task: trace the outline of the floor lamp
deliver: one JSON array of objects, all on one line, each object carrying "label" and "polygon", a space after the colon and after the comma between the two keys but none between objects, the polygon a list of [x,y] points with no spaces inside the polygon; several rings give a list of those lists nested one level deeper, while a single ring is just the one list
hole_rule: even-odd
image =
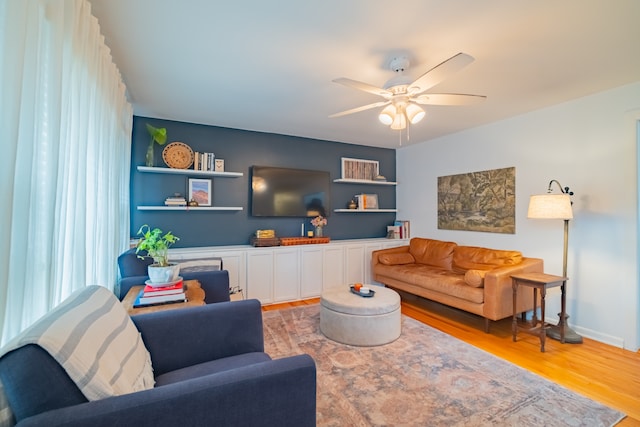
[{"label": "floor lamp", "polygon": [[[572,207],[572,202],[570,198],[574,193],[570,191],[568,186],[563,188],[557,180],[551,180],[548,187],[547,194],[531,196],[528,211],[528,218],[535,219],[560,219],[564,220],[563,270],[562,275],[567,278],[568,229],[569,227],[569,220],[573,218]],[[546,335],[553,339],[560,340],[560,328],[564,323],[565,333],[565,342],[570,343],[582,343],[582,337],[570,328],[567,323],[568,315],[564,318],[559,314],[560,318],[557,326],[552,326],[547,330]],[[556,183],[560,189],[561,194],[552,194],[552,183]]]}]

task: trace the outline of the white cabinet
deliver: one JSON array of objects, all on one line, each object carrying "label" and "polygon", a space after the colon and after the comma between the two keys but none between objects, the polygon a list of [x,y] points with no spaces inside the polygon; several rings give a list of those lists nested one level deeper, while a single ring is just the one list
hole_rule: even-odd
[{"label": "white cabinet", "polygon": [[321,294],[323,288],[324,266],[324,245],[306,245],[300,249],[300,265],[301,269],[300,290],[300,298],[308,298],[315,297]]},{"label": "white cabinet", "polygon": [[170,258],[174,260],[182,260],[213,257],[222,257],[223,265],[229,272],[231,289],[239,288],[243,290],[247,298],[257,299],[266,304],[319,297],[323,290],[356,282],[373,283],[371,271],[371,253],[375,250],[398,246],[407,245],[409,240],[391,240],[381,239],[358,239],[332,242],[325,244],[283,246],[255,248],[251,246],[230,246],[170,249]]},{"label": "white cabinet", "polygon": [[344,249],[345,261],[344,263],[345,267],[345,279],[343,283],[350,283],[348,284],[359,282],[361,283],[365,281],[365,246],[361,244],[356,245],[346,245]]},{"label": "white cabinet", "polygon": [[169,249],[169,255],[170,259],[176,261],[181,261],[199,259],[204,259],[214,257],[222,258],[223,262],[223,268],[228,271],[230,284],[230,288],[234,290],[242,290],[246,289],[245,266],[245,259],[246,251],[235,247],[225,250],[224,247],[202,247],[200,248],[189,248]]},{"label": "white cabinet", "polygon": [[251,299],[257,299],[264,303],[271,303],[274,301],[273,294],[273,273],[274,269],[273,258],[273,251],[268,249],[259,249],[255,251],[248,251],[247,256],[247,297]]},{"label": "white cabinet", "polygon": [[344,283],[344,251],[342,245],[333,245],[323,248],[323,290],[343,285]]},{"label": "white cabinet", "polygon": [[289,301],[299,299],[300,277],[300,269],[298,260],[299,254],[298,248],[290,248],[274,251],[274,257],[273,261],[274,269],[273,282],[274,286],[273,290],[274,302]]},{"label": "white cabinet", "polygon": [[298,252],[297,248],[276,247],[272,249],[259,249],[247,252],[247,292],[248,298],[255,298],[265,303],[288,301],[299,299],[299,284],[300,280],[299,273]]}]

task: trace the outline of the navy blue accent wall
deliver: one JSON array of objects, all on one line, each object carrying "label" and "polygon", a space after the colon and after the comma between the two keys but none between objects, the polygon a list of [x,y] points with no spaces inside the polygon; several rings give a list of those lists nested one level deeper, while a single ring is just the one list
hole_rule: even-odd
[{"label": "navy blue accent wall", "polygon": [[[395,150],[362,146],[281,135],[255,132],[134,116],[132,140],[131,201],[131,236],[135,237],[137,231],[143,223],[172,232],[182,239],[174,247],[187,247],[247,244],[257,229],[274,229],[279,237],[300,236],[303,222],[306,230],[312,229],[308,218],[276,218],[252,217],[250,213],[250,169],[252,165],[260,165],[329,171],[331,176],[331,211],[324,233],[333,240],[382,237],[386,236],[386,226],[393,224],[395,213],[335,213],[332,209],[345,208],[355,194],[366,193],[378,194],[380,208],[395,208],[395,186],[348,184],[333,183],[333,179],[341,178],[341,158],[346,157],[379,161],[381,174],[391,181],[396,179]],[[225,172],[243,172],[240,178],[212,177],[213,206],[243,206],[243,211],[137,211],[137,205],[163,205],[165,198],[176,192],[186,194],[189,175],[173,175],[137,172],[137,165],[145,165],[145,155],[150,139],[145,123],[167,129],[167,143],[179,141],[189,145],[194,151],[211,152],[225,160]],[[162,159],[163,146],[155,145],[155,166],[166,167]]]}]

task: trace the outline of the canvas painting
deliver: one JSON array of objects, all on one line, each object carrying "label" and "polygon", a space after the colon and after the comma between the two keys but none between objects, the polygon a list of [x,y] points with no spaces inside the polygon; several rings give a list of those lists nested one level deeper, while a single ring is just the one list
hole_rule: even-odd
[{"label": "canvas painting", "polygon": [[515,167],[467,173],[463,174],[438,177],[438,229],[474,231],[510,234],[515,234]]}]

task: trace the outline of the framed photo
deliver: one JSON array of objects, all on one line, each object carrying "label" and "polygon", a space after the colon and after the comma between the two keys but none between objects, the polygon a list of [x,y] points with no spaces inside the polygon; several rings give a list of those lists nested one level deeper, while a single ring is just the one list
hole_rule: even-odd
[{"label": "framed photo", "polygon": [[342,157],[342,178],[345,179],[369,180],[374,180],[375,177],[379,175],[379,161],[358,159]]},{"label": "framed photo", "polygon": [[188,178],[188,201],[195,200],[198,204],[198,206],[212,206],[212,183],[210,179],[204,179]]}]

